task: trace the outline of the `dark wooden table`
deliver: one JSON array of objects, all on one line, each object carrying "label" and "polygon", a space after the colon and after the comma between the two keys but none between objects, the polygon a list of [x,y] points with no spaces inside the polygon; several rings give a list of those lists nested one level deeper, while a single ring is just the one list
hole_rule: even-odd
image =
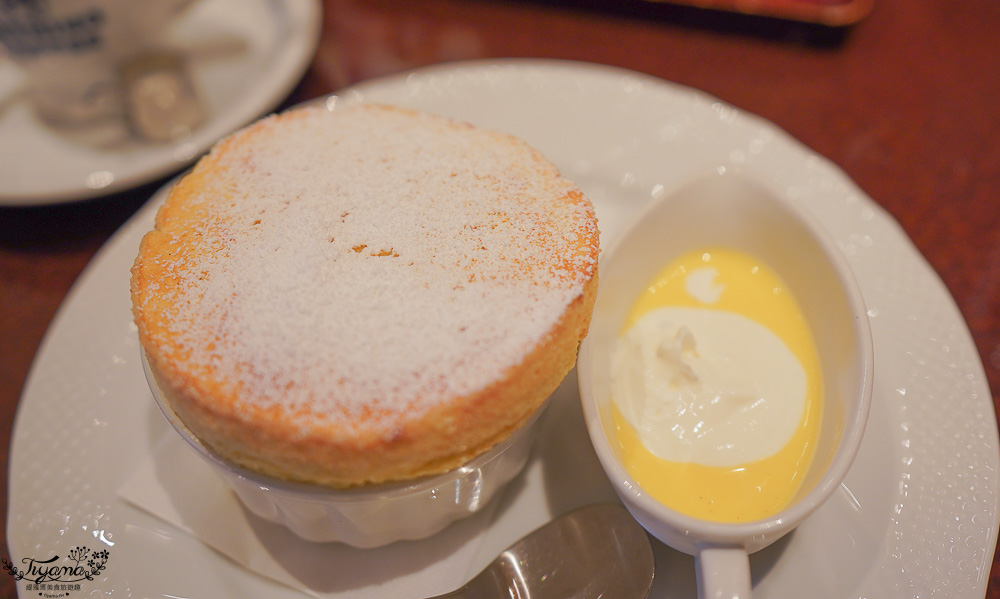
[{"label": "dark wooden table", "polygon": [[[869,17],[851,27],[838,28],[629,0],[583,0],[576,2],[505,2],[482,0],[426,0],[415,4],[380,0],[327,0],[320,45],[308,72],[285,105],[331,92],[349,83],[429,64],[460,59],[523,56],[574,59],[624,67],[704,90],[736,106],[769,119],[844,169],[869,195],[895,217],[943,279],[965,317],[986,368],[995,406],[1000,400],[1000,80],[1000,3],[995,0],[877,0]],[[12,424],[29,367],[49,322],[78,275],[101,246],[162,182],[107,198],[46,207],[0,207],[0,462],[0,511],[6,516],[8,451]],[[1000,563],[994,561],[986,597],[1000,597]],[[0,576],[0,598],[17,596],[11,576]],[[14,150],[8,140],[0,140],[0,154]],[[6,536],[0,536],[1,553],[6,556]]]}]

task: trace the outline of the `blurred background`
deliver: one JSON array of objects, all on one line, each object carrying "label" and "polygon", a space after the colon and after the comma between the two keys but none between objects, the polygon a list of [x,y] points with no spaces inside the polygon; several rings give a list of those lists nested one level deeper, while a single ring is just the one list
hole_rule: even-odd
[{"label": "blurred background", "polygon": [[[993,0],[876,0],[867,3],[839,0],[753,0],[691,4],[629,0],[424,0],[416,3],[381,0],[324,0],[316,47],[287,93],[259,111],[279,110],[359,82],[444,62],[509,57],[568,59],[624,67],[698,89],[772,122],[839,167],[898,222],[950,291],[967,323],[983,364],[996,407],[1000,398],[1000,112],[996,99],[1000,96],[1000,3]],[[14,417],[29,369],[47,328],[74,282],[100,247],[181,167],[113,193],[71,201],[20,202],[10,196],[0,207],[0,462],[6,464]],[[0,163],[17,154],[20,141],[0,135]],[[1000,572],[994,562],[985,596],[1000,598]],[[0,598],[17,596],[11,577],[0,571]],[[0,479],[0,499],[6,516],[7,470]]]}]

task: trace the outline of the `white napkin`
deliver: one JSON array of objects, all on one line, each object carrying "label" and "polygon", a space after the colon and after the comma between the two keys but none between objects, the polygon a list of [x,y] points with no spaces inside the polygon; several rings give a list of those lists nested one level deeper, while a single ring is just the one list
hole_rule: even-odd
[{"label": "white napkin", "polygon": [[354,599],[377,597],[431,596],[457,588],[472,574],[482,534],[492,521],[497,501],[470,518],[458,522],[431,538],[420,541],[400,542],[376,549],[358,549],[337,543],[318,544],[302,540],[282,526],[264,521],[246,510],[224,480],[177,436],[168,434],[119,489],[120,496],[130,503],[189,533],[249,570],[315,597],[350,597]]}]

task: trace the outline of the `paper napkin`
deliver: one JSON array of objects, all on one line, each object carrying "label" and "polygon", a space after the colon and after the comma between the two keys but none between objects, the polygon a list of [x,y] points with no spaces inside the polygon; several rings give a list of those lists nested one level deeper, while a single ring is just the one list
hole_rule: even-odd
[{"label": "paper napkin", "polygon": [[246,510],[224,480],[176,435],[167,435],[119,489],[120,497],[193,536],[250,571],[316,597],[349,597],[353,599],[436,595],[456,588],[472,575],[481,533],[491,524],[495,504],[425,540],[400,542],[374,549],[357,549],[338,543],[315,543],[302,540],[282,526],[264,521]]}]

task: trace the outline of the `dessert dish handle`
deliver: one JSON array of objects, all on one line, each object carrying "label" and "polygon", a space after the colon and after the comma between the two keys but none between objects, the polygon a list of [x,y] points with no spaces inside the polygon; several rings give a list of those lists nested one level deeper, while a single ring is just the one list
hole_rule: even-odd
[{"label": "dessert dish handle", "polygon": [[705,546],[700,548],[695,558],[699,599],[751,599],[751,581],[748,552],[744,546]]}]

